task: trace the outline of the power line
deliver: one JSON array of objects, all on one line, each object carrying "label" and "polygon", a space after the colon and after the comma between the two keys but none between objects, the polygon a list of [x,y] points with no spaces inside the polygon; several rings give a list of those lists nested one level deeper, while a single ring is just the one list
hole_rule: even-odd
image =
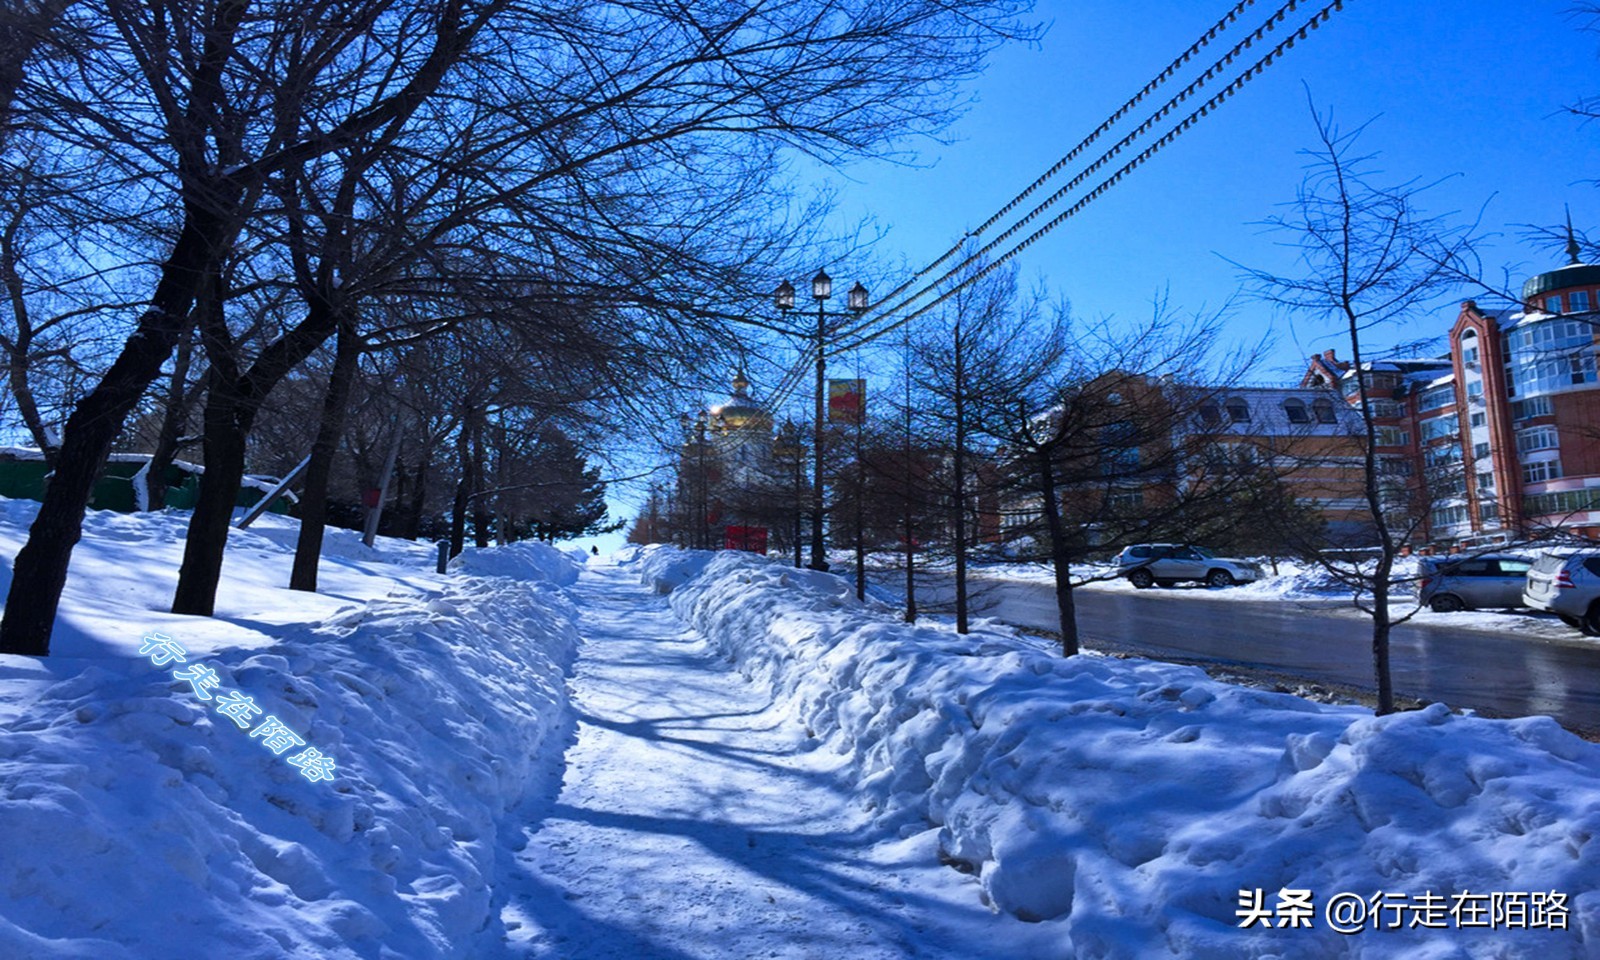
[{"label": "power line", "polygon": [[[1215,77],[1220,76],[1241,54],[1274,29],[1291,12],[1298,6],[1301,0],[1288,0],[1272,16],[1211,65],[1202,75],[1172,97],[1134,129],[1075,176],[1070,181],[1032,209],[1025,216],[979,250],[888,310],[888,315],[907,308],[974,261],[1003,243],[1062,199],[1129,146],[1152,129],[1183,102],[1203,88]],[[854,336],[867,329],[871,321],[844,332],[844,336]],[[1032,191],[1042,181],[1037,181],[1021,197]],[[1014,200],[1005,209],[1013,209],[1018,201]],[[990,218],[990,224],[998,219],[997,215]]]},{"label": "power line", "polygon": [[[1180,55],[1101,124],[1026,188],[981,225],[964,235],[963,240],[977,237],[1020,204],[1040,187],[1051,179],[1143,100],[1168,80],[1203,48],[1235,21],[1256,0],[1241,0],[1235,6]],[[878,305],[892,299],[961,250],[963,244],[958,242],[937,259],[912,275],[910,279],[879,299]]]},{"label": "power line", "polygon": [[[919,309],[875,331],[868,331],[875,321],[864,322],[838,335],[848,341],[828,349],[830,353],[846,353],[903,327],[998,268],[1077,213],[1241,89],[1301,39],[1330,19],[1333,12],[1343,10],[1343,0],[1333,0],[1207,101],[1069,208],[1005,253]],[[1239,56],[1276,27],[1297,8],[1301,0],[1288,0],[1263,23],[1216,61],[1197,79],[1167,101],[1134,130],[999,236],[879,317],[884,318],[935,291],[940,284],[1017,233],[1165,118],[1183,102],[1228,68]],[[1233,23],[1256,0],[1241,0],[1194,43],[1054,165],[963,239],[975,237],[994,225],[1047,182]],[[775,411],[791,399],[816,357],[810,349],[803,349],[797,362],[772,391],[764,406]],[[872,313],[963,249],[960,242],[869,308]]]},{"label": "power line", "polygon": [[[1086,207],[1222,103],[1229,99],[1295,44],[1331,18],[1332,13],[1343,9],[1343,0],[1333,0],[1216,94],[1065,211],[1049,221],[1014,247],[943,293],[932,301],[901,319],[872,332],[862,332],[871,324],[863,324],[843,334],[856,338],[833,347],[834,352],[844,352],[874,340],[909,323],[1008,261]],[[944,274],[939,281],[898,304],[896,309],[908,306],[1014,233],[1013,228]],[[1017,226],[1030,221],[1047,206],[1049,202],[1041,205]]]}]

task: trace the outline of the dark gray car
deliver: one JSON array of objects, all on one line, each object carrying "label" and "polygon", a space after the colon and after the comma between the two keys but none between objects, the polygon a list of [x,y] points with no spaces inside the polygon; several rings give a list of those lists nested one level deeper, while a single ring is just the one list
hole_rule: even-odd
[{"label": "dark gray car", "polygon": [[1423,558],[1420,563],[1419,598],[1435,612],[1448,612],[1466,609],[1498,609],[1524,606],[1523,594],[1528,572],[1533,563],[1532,558],[1512,553],[1461,557]]}]

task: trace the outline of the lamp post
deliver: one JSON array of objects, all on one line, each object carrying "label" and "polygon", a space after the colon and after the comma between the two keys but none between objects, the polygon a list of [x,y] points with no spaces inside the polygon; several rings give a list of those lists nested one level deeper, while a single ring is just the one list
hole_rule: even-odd
[{"label": "lamp post", "polygon": [[[823,527],[824,496],[823,479],[824,435],[826,396],[825,361],[829,317],[860,316],[868,307],[868,290],[858,282],[848,292],[847,305],[849,313],[828,314],[825,303],[832,296],[832,279],[820,268],[811,281],[812,296],[817,302],[817,319],[815,331],[815,398],[813,452],[812,556],[808,567],[825,572],[829,566],[826,560]],[[774,295],[775,304],[782,313],[795,309],[795,287],[785,279],[776,289]]]}]

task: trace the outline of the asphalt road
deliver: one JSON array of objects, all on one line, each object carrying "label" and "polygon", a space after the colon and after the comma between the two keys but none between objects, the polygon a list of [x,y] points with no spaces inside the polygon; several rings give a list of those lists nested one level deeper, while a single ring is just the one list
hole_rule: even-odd
[{"label": "asphalt road", "polygon": [[[1370,621],[1342,603],[1255,602],[1216,598],[1208,589],[1141,590],[1076,590],[1080,634],[1089,647],[1154,657],[1261,670],[1367,691],[1374,690]],[[1600,735],[1600,646],[1510,632],[1427,622],[1427,615],[1394,629],[1391,639],[1391,668],[1396,694],[1496,716],[1550,715],[1572,730]],[[971,579],[975,614],[1050,632],[1059,629],[1052,588],[1047,582]],[[950,590],[947,575],[929,584],[920,591],[929,601]],[[892,577],[885,576],[884,587],[895,585]]]}]

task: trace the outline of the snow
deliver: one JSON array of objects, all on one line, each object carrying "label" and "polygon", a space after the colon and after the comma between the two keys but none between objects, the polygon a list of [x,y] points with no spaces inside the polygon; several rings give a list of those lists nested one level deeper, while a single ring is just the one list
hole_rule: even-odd
[{"label": "snow", "polygon": [[762,685],[747,683],[708,641],[677,619],[649,581],[643,584],[630,563],[594,562],[577,587],[584,647],[571,683],[578,724],[559,797],[532,806],[518,871],[507,879],[506,925],[512,956],[593,960],[652,958],[849,958],[857,960],[1041,956],[1049,934],[983,907],[972,879],[938,864],[934,830],[906,839],[871,822],[847,773],[848,758],[823,748]]},{"label": "snow", "polygon": [[[1362,708],[1324,705],[1211,680],[1197,669],[1138,660],[1050,657],[996,627],[961,637],[941,626],[906,626],[860,607],[826,576],[723,553],[672,594],[672,606],[750,678],[767,685],[828,748],[850,758],[852,775],[879,824],[913,836],[937,827],[940,857],[975,873],[994,908],[1055,931],[1051,956],[1343,956],[1370,948],[1377,955],[1438,956],[1588,957],[1600,923],[1600,751],[1545,718],[1499,721],[1453,715],[1443,706],[1378,719]],[[1338,893],[1462,896],[1491,891],[1567,893],[1568,930],[1369,930],[1348,941],[1317,918],[1313,930],[1238,929],[1239,891],[1263,889],[1270,907],[1279,888],[1311,890],[1319,908]]]},{"label": "snow", "polygon": [[[48,660],[0,655],[0,831],[9,846],[0,868],[0,956],[127,958],[222,955],[241,958],[470,957],[498,937],[492,882],[506,857],[498,834],[509,812],[540,779],[568,726],[563,678],[576,643],[573,607],[549,580],[431,575],[428,548],[392,541],[356,560],[344,531],[330,531],[334,557],[324,564],[322,595],[283,590],[293,553],[292,520],[233,535],[216,619],[166,615],[182,545],[182,516],[90,513],[73,563],[56,642]],[[219,675],[221,692],[243,692],[337,764],[332,782],[313,782],[137,651],[152,629],[171,637]],[[37,505],[0,500],[0,550],[13,556]]]},{"label": "snow", "polygon": [[[1433,707],[1388,717],[1211,680],[1197,669],[1137,659],[1057,658],[995,623],[961,637],[945,623],[902,624],[885,604],[856,601],[849,579],[736,554],[633,547],[590,561],[538,543],[469,551],[436,576],[433,546],[329,530],[320,594],[284,590],[298,528],[281,516],[232,534],[216,618],[166,614],[183,543],[183,513],[153,515],[88,514],[50,658],[0,657],[0,956],[32,958],[242,957],[743,960],[747,958],[1525,957],[1552,960],[1593,956],[1600,927],[1600,750],[1542,717],[1490,721]],[[313,782],[139,650],[154,630],[217,672],[217,694],[243,692],[337,764],[332,782]],[[1414,905],[1439,896],[1447,926],[1334,932],[1324,909],[1343,893]],[[1447,908],[1492,893],[1539,896],[1566,929],[1459,928]],[[1284,891],[1306,890],[1316,906],[1309,929],[1241,924],[1241,895],[1260,890],[1269,911]],[[0,556],[14,556],[37,505],[0,499]]]},{"label": "snow", "polygon": [[581,552],[569,553],[542,542],[530,541],[489,548],[466,547],[449,565],[451,571],[487,576],[495,576],[526,580],[542,580],[568,587],[577,581],[582,560]]}]

